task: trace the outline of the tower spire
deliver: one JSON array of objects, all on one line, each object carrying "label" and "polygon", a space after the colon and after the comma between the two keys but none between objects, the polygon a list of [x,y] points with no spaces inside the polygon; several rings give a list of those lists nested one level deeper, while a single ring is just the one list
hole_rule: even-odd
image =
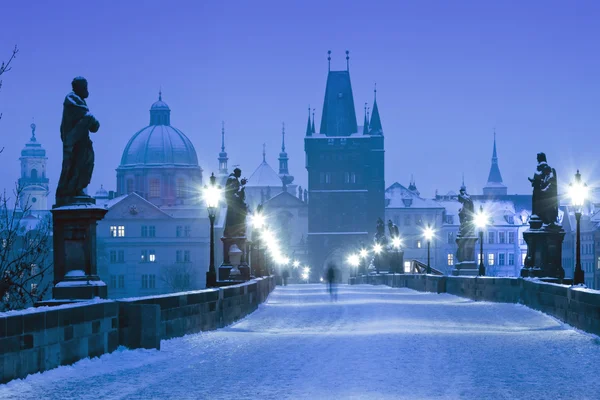
[{"label": "tower spire", "polygon": [[312,114],[312,119],[311,132],[314,133],[315,133],[315,110],[313,107]]},{"label": "tower spire", "polygon": [[347,71],[349,71],[349,51],[347,50],[344,52],[346,53],[346,57]]},{"label": "tower spire", "polygon": [[496,142],[496,132],[494,127],[493,151],[492,155],[490,171],[488,176],[488,180],[486,185],[483,189],[483,194],[492,196],[495,195],[507,195],[507,187],[504,185],[499,167]]},{"label": "tower spire", "polygon": [[162,101],[162,87],[160,87],[159,90],[159,101]]},{"label": "tower spire", "polygon": [[306,136],[312,136],[313,130],[311,126],[311,109],[309,104],[308,111],[308,119],[306,131]]},{"label": "tower spire", "polygon": [[282,153],[285,153],[285,122],[282,122]]},{"label": "tower spire", "polygon": [[221,137],[222,140],[221,151],[218,158],[219,164],[219,175],[222,177],[226,177],[228,174],[228,156],[226,151],[225,150],[225,124],[223,120],[222,122]]},{"label": "tower spire", "polygon": [[370,121],[370,135],[382,135],[383,133],[381,121],[378,109],[376,95],[377,93],[376,84],[375,82],[374,93],[374,99],[373,110]]},{"label": "tower spire", "polygon": [[328,71],[332,70],[331,69],[331,50],[328,50]]},{"label": "tower spire", "polygon": [[262,151],[263,159],[263,163],[266,163],[266,143],[263,143],[263,153]]},{"label": "tower spire", "polygon": [[282,181],[283,187],[285,192],[288,184],[289,184],[293,181],[294,177],[289,174],[288,163],[288,159],[289,161],[288,155],[285,150],[285,124],[286,123],[282,122],[282,145],[278,160],[279,162],[279,173],[278,175]]},{"label": "tower spire", "polygon": [[32,133],[32,135],[30,141],[32,142],[36,142],[35,132],[36,128],[36,125],[33,121],[30,126]]},{"label": "tower spire", "polygon": [[368,109],[368,104],[369,103],[365,102],[364,107],[364,114],[363,131],[363,135],[368,135],[369,131],[367,111]]},{"label": "tower spire", "polygon": [[221,134],[222,138],[222,142],[221,151],[224,152],[225,152],[225,139],[224,141],[225,134],[225,130],[224,126],[225,124],[223,120],[222,123],[222,130]]}]

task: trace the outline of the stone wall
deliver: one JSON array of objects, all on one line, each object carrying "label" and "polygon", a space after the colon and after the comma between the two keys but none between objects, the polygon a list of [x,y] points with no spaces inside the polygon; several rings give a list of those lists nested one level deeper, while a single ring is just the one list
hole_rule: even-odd
[{"label": "stone wall", "polygon": [[24,377],[31,373],[40,372],[60,366],[71,364],[83,358],[99,356],[115,350],[119,346],[118,325],[118,306],[114,301],[90,302],[37,309],[35,312],[11,313],[0,318],[0,383],[6,382],[12,379]]},{"label": "stone wall", "polygon": [[396,287],[405,287],[419,291],[446,293],[468,298],[477,301],[484,301],[522,304],[550,315],[574,327],[593,334],[600,335],[600,291],[590,290],[585,288],[554,284],[530,279],[515,278],[442,276],[405,274],[388,275],[381,274],[351,278],[349,284],[381,284]]},{"label": "stone wall", "polygon": [[62,365],[67,365],[88,357],[95,357],[114,351],[120,344],[129,348],[151,348],[160,349],[160,340],[223,327],[244,317],[257,309],[259,304],[265,301],[275,287],[274,277],[254,279],[244,284],[220,288],[132,299],[92,301],[8,313],[0,318],[0,384],[16,378],[22,378],[31,373],[40,372]]}]

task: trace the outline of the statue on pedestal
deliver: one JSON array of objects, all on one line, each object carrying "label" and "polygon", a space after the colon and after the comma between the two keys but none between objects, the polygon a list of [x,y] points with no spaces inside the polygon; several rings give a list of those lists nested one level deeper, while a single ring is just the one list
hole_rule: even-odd
[{"label": "statue on pedestal", "polygon": [[399,237],[399,230],[397,226],[398,225],[392,224],[394,223],[390,220],[388,220],[388,230],[391,238],[392,237]]},{"label": "statue on pedestal", "polygon": [[384,244],[386,241],[385,232],[385,228],[383,220],[380,218],[378,218],[377,223],[375,238],[375,242],[380,244]]},{"label": "statue on pedestal", "polygon": [[532,215],[531,219],[540,221],[545,225],[552,227],[557,226],[558,210],[558,201],[557,178],[555,169],[550,167],[547,163],[546,155],[538,152],[537,157],[538,164],[535,172],[533,178],[528,178],[533,188],[532,205]]},{"label": "statue on pedestal", "polygon": [[473,223],[474,213],[474,205],[472,200],[468,194],[464,185],[460,189],[458,197],[458,201],[462,204],[462,208],[459,211],[460,226],[459,230],[459,234],[461,237],[472,236],[474,229]]},{"label": "statue on pedestal", "polygon": [[248,180],[244,178],[240,180],[241,175],[241,171],[239,168],[235,168],[233,173],[230,174],[225,185],[225,197],[227,205],[227,211],[224,232],[224,237],[244,237],[246,233],[246,227],[247,205],[245,202],[245,185]]},{"label": "statue on pedestal", "polygon": [[90,132],[98,132],[100,124],[97,119],[90,113],[85,99],[89,96],[87,79],[81,77],[75,77],[72,82],[72,91],[66,97],[63,104],[63,114],[60,129],[63,146],[63,157],[62,168],[56,192],[56,205],[60,206],[76,202],[75,197],[87,197],[84,190],[90,183],[94,165],[94,153],[92,143],[89,136]]}]

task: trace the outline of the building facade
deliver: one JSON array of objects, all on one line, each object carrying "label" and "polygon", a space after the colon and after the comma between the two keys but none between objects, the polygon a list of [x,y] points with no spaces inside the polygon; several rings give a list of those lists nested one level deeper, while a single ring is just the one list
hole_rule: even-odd
[{"label": "building facade", "polygon": [[354,105],[354,100],[349,70],[341,71],[329,71],[326,86],[319,132],[315,131],[309,117],[305,138],[306,167],[308,174],[308,241],[313,277],[320,276],[330,261],[338,265],[343,265],[350,251],[371,241],[374,235],[377,219],[385,217],[384,148],[384,136],[376,99],[373,105],[373,112],[369,122],[366,115],[364,125],[358,127]]}]

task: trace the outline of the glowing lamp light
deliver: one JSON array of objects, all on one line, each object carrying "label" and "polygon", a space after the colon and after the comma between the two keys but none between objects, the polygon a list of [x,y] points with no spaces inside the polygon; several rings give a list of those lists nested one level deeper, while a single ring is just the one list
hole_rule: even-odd
[{"label": "glowing lamp light", "polygon": [[357,267],[360,263],[360,259],[359,255],[355,254],[351,254],[348,258],[347,260],[350,265],[354,267]]},{"label": "glowing lamp light", "polygon": [[310,273],[310,269],[309,267],[305,267],[303,270],[303,272],[306,276],[307,275]]},{"label": "glowing lamp light", "polygon": [[368,254],[368,251],[365,249],[361,249],[359,253],[360,258],[366,258]]},{"label": "glowing lamp light", "polygon": [[482,229],[486,227],[488,223],[488,215],[481,209],[475,216],[474,221],[475,225],[479,228]]},{"label": "glowing lamp light", "polygon": [[251,220],[253,228],[260,229],[265,225],[265,216],[261,213],[257,213],[253,214]]},{"label": "glowing lamp light", "polygon": [[398,249],[401,245],[401,239],[398,237],[394,237],[392,240],[392,244],[394,248]]},{"label": "glowing lamp light", "polygon": [[578,169],[575,178],[575,182],[569,185],[569,195],[572,201],[573,206],[581,208],[585,203],[588,196],[588,188],[586,184],[581,181],[581,175]]},{"label": "glowing lamp light", "polygon": [[376,243],[373,247],[373,251],[377,254],[378,254],[382,251],[383,247],[378,243]]},{"label": "glowing lamp light", "polygon": [[221,198],[221,189],[216,184],[216,178],[213,173],[210,178],[210,184],[204,187],[203,195],[206,206],[209,210],[215,210],[218,206],[219,202]]},{"label": "glowing lamp light", "polygon": [[429,227],[428,227],[424,230],[423,234],[426,240],[430,241],[434,236],[435,232],[433,228]]},{"label": "glowing lamp light", "polygon": [[308,280],[309,279],[309,275],[308,273],[304,273],[302,276],[302,277],[304,280]]},{"label": "glowing lamp light", "polygon": [[296,260],[294,260],[292,264],[293,268],[297,268],[295,269],[299,268],[300,264],[300,261]]}]

